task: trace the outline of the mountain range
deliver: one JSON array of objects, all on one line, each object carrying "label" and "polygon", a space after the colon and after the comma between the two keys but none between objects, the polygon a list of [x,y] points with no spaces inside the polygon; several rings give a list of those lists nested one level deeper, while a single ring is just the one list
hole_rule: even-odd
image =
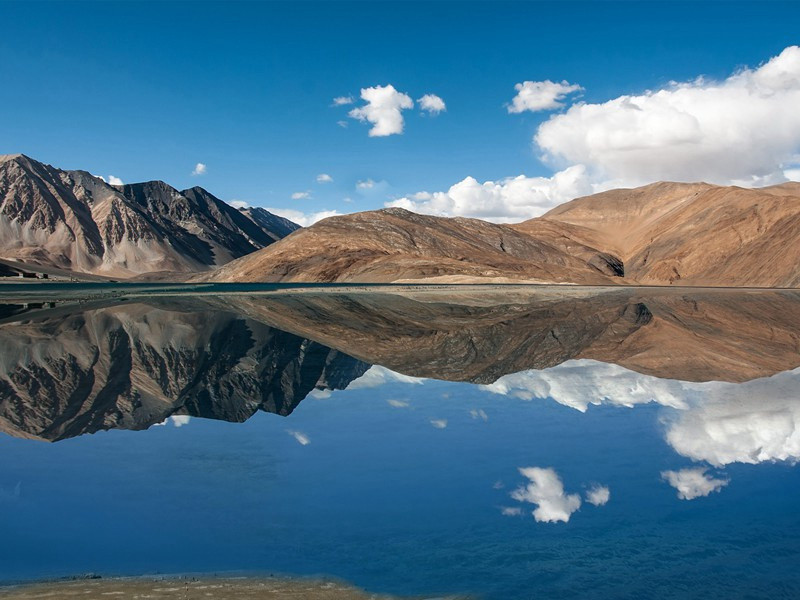
[{"label": "mountain range", "polygon": [[64,171],[18,154],[0,156],[0,258],[33,268],[43,267],[75,274],[91,274],[117,278],[125,278],[162,273],[174,276],[207,270],[266,247],[297,229],[298,225],[259,208],[238,210],[199,187],[179,191],[160,181],[121,185],[111,185],[85,171]]},{"label": "mountain range", "polygon": [[120,278],[168,279],[218,282],[535,283],[783,287],[800,287],[800,182],[755,189],[699,183],[656,183],[639,188],[611,190],[566,202],[540,217],[516,224],[494,224],[476,219],[429,216],[394,208],[330,217],[304,229],[261,208],[236,209],[199,187],[179,191],[160,181],[114,186],[84,171],[61,171],[20,154],[0,157],[0,269],[12,273],[20,264],[72,273]]}]

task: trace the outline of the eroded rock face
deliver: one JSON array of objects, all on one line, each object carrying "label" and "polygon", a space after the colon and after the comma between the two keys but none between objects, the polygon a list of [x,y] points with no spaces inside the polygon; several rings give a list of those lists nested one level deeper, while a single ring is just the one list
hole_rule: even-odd
[{"label": "eroded rock face", "polygon": [[23,155],[0,156],[0,257],[67,271],[124,278],[163,272],[179,274],[207,270],[265,247],[296,229],[297,225],[268,213],[255,215],[235,209],[199,187],[179,191],[159,181],[119,186],[112,186],[84,171],[64,171],[38,162]]},{"label": "eroded rock face", "polygon": [[264,281],[349,282],[382,282],[428,280],[488,280],[505,278],[518,281],[545,282],[581,281],[596,284],[610,283],[620,274],[619,261],[615,258],[586,246],[574,253],[556,244],[521,233],[510,227],[472,219],[456,218],[452,219],[415,214],[399,207],[328,218],[298,232],[269,248],[233,262],[201,279],[220,282]]},{"label": "eroded rock face", "polygon": [[0,429],[12,434],[35,437],[53,441],[111,428],[144,429],[177,414],[242,422],[260,410],[287,416],[312,389],[340,389],[365,372],[369,365],[317,343],[232,314],[191,303],[168,304],[128,304],[64,314],[56,311],[40,319],[18,321],[0,326]]}]

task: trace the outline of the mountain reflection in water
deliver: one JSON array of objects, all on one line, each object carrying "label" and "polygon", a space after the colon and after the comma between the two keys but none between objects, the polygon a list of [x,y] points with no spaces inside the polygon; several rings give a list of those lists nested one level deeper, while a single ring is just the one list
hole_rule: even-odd
[{"label": "mountain reflection in water", "polygon": [[[0,308],[0,429],[14,437],[58,441],[108,429],[146,429],[166,421],[180,426],[193,417],[243,423],[229,428],[201,420],[173,435],[162,426],[145,433],[97,435],[50,446],[0,437],[0,504],[16,507],[17,520],[0,520],[11,544],[0,550],[0,580],[97,570],[136,574],[150,570],[195,571],[225,569],[335,575],[377,591],[413,594],[468,592],[491,598],[567,595],[586,597],[684,597],[689,590],[725,597],[790,596],[800,590],[800,580],[785,571],[800,555],[800,522],[793,509],[800,482],[792,466],[800,457],[800,292],[764,291],[516,288],[501,291],[248,294],[142,295],[77,304],[10,304]],[[70,509],[67,528],[84,549],[68,557],[57,552],[38,562],[24,550],[38,522],[61,514],[48,486],[53,486]],[[159,515],[160,533],[135,519],[118,521],[120,512]],[[186,512],[207,526],[189,536],[179,526]],[[92,475],[77,483],[72,468]],[[92,525],[115,532],[109,540]],[[747,467],[759,464],[759,480]]]},{"label": "mountain reflection in water", "polygon": [[[539,292],[463,293],[454,298],[435,293],[400,294],[190,295],[182,297],[158,297],[70,309],[38,305],[27,311],[6,304],[0,327],[0,428],[10,434],[57,440],[109,428],[144,429],[176,414],[243,422],[258,409],[287,416],[311,390],[343,389],[375,363],[408,376],[495,385],[495,389],[536,379],[540,397],[548,397],[541,384],[547,377],[508,375],[532,369],[546,369],[578,358],[617,365],[644,375],[680,381],[745,381],[800,367],[800,296],[797,292],[645,291],[566,292],[553,289]],[[596,397],[606,382],[634,375],[614,368],[584,388],[584,398]],[[677,405],[687,390],[640,396],[635,403],[652,400]]]}]

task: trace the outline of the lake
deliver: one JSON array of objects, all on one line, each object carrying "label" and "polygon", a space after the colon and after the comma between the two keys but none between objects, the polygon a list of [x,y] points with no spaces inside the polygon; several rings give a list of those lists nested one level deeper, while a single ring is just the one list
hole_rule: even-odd
[{"label": "lake", "polygon": [[800,593],[800,473],[794,465],[800,455],[800,292],[789,290],[726,290],[674,288],[311,286],[91,286],[71,287],[5,285],[0,297],[0,583],[83,574],[225,573],[335,577],[373,592],[429,597],[460,594],[484,598],[796,598]]}]

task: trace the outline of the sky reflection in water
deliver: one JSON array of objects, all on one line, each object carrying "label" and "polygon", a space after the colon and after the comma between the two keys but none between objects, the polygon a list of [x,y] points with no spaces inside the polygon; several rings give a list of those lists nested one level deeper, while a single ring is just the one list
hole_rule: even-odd
[{"label": "sky reflection in water", "polygon": [[792,597],[800,591],[797,499],[800,479],[793,465],[800,455],[798,369],[743,383],[689,383],[656,378],[584,358],[547,369],[508,374],[489,386],[418,379],[375,366],[342,391],[315,390],[287,417],[259,412],[241,424],[178,415],[143,432],[112,430],[47,444],[0,435],[0,580],[95,572],[110,573],[238,571],[333,575],[375,591],[414,594],[466,592],[490,598],[545,597]]}]

